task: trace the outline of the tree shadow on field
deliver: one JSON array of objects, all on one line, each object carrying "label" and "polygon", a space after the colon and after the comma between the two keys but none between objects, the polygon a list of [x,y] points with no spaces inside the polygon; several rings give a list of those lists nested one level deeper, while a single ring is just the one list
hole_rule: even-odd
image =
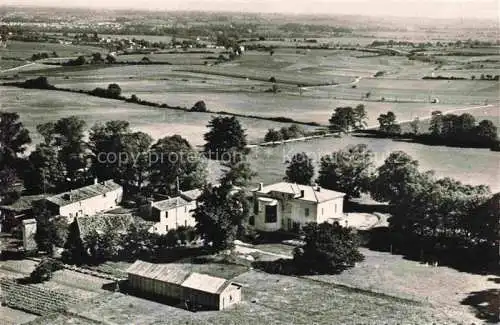
[{"label": "tree shadow on field", "polygon": [[[498,324],[500,321],[500,288],[489,289],[480,291],[472,292],[466,298],[461,301],[461,304],[470,306],[474,309],[476,317],[489,323]],[[488,280],[496,283],[500,283],[500,277],[496,278],[489,278]]]}]

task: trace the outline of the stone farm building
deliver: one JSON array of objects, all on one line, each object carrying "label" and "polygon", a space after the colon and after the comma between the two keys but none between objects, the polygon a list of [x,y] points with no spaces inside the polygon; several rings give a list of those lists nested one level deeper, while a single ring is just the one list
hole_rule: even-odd
[{"label": "stone farm building", "polygon": [[47,198],[48,206],[55,215],[63,216],[68,218],[68,222],[72,222],[76,216],[90,216],[116,208],[121,201],[123,194],[123,190],[122,186],[110,180],[102,182],[95,182],[94,184],[65,192]]},{"label": "stone farm building", "polygon": [[155,223],[151,229],[151,231],[159,234],[165,234],[170,230],[176,229],[181,226],[188,227],[195,227],[196,222],[193,216],[193,212],[197,205],[197,198],[201,195],[202,191],[198,189],[183,192],[177,197],[151,203],[151,220]]},{"label": "stone farm building", "polygon": [[159,297],[168,298],[176,301],[187,302],[191,305],[200,305],[208,309],[222,310],[240,302],[242,298],[241,291],[241,285],[225,279],[189,271],[177,264],[154,264],[141,261],[137,261],[127,269],[129,287],[137,292],[148,294]]},{"label": "stone farm building", "polygon": [[310,186],[284,182],[274,184],[266,186],[260,184],[258,189],[253,191],[254,214],[251,219],[251,221],[257,230],[266,231],[276,231],[280,229],[291,231],[296,231],[307,223],[312,222],[321,223],[334,221],[340,219],[343,215],[343,203],[345,194],[340,192],[325,189],[318,186]]}]

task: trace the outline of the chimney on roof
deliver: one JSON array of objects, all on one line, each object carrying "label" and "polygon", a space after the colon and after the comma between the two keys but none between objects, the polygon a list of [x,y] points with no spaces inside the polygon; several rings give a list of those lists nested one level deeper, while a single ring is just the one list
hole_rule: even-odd
[{"label": "chimney on roof", "polygon": [[98,177],[94,178],[94,185],[98,184],[98,178],[96,178]]},{"label": "chimney on roof", "polygon": [[62,197],[66,200],[71,201],[72,197],[72,192],[71,190]]},{"label": "chimney on roof", "polygon": [[321,187],[317,184],[315,185],[315,189],[318,193],[319,192],[321,191]]},{"label": "chimney on roof", "polygon": [[258,191],[262,191],[263,189],[263,183],[259,183],[258,190]]},{"label": "chimney on roof", "polygon": [[300,190],[300,194],[299,198],[303,198],[305,195],[305,191],[304,190]]}]

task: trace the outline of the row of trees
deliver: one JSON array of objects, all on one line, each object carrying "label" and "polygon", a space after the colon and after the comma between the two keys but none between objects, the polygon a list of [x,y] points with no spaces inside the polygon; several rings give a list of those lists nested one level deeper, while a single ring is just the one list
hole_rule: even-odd
[{"label": "row of trees", "polygon": [[[402,137],[410,137],[415,140],[424,143],[444,144],[462,146],[483,146],[494,148],[498,141],[498,129],[491,120],[482,120],[478,123],[473,115],[466,113],[460,115],[452,114],[444,114],[440,111],[433,111],[429,125],[429,131],[425,133],[420,133],[420,122],[418,117],[409,123],[410,130],[404,133]],[[399,137],[402,133],[401,127],[397,121],[396,115],[390,111],[385,114],[380,114],[378,118],[379,126],[378,130],[369,130],[364,132],[377,134],[392,137]]]},{"label": "row of trees", "polygon": [[[367,145],[361,145],[349,146],[332,154],[321,157],[319,164],[318,176],[316,180],[317,184],[325,188],[340,191],[346,193],[347,198],[355,198],[369,191],[374,172],[373,153],[367,149]],[[305,152],[295,154],[287,163],[286,174],[285,180],[299,184],[310,185],[314,182],[315,170],[315,163]]]},{"label": "row of trees", "polygon": [[366,125],[367,113],[365,107],[362,103],[353,108],[349,106],[345,107],[337,107],[329,120],[330,128],[331,132],[349,132],[365,128],[367,124]]},{"label": "row of trees", "polygon": [[298,125],[294,124],[293,125],[276,130],[277,129],[269,129],[266,134],[264,138],[264,142],[274,142],[303,137],[306,135],[306,131]]},{"label": "row of trees", "polygon": [[112,260],[121,260],[132,261],[137,259],[146,260],[151,260],[160,258],[169,251],[183,245],[190,243],[196,239],[197,235],[195,229],[187,227],[180,227],[174,230],[170,230],[167,234],[163,235],[149,232],[147,225],[139,224],[132,224],[124,233],[119,233],[112,229],[106,229],[102,232],[93,231],[81,238],[76,222],[69,225],[68,230],[67,237],[64,243],[64,250],[62,254],[63,261],[70,264],[98,264]]},{"label": "row of trees", "polygon": [[[203,186],[206,178],[206,164],[199,154],[187,140],[178,135],[165,137],[153,143],[153,139],[146,133],[132,131],[127,121],[109,121],[103,124],[99,123],[90,128],[88,141],[85,140],[86,122],[74,116],[36,126],[42,140],[26,159],[19,158],[31,140],[28,131],[19,120],[19,115],[15,113],[1,113],[0,118],[0,181],[0,194],[6,195],[11,190],[16,178],[21,178],[27,191],[32,194],[43,193],[55,193],[85,185],[95,178],[101,180],[112,179],[124,185],[126,190],[141,190],[146,183],[148,191],[172,195],[177,192],[176,184],[177,180],[181,191]],[[207,143],[204,149],[208,157],[218,158],[217,154],[227,153],[230,158],[234,152],[244,153],[246,149],[246,136],[242,127],[234,117],[214,117],[209,124],[210,130],[205,136]]]},{"label": "row of trees", "polygon": [[478,123],[472,114],[465,113],[460,115],[452,114],[443,114],[439,111],[434,111],[431,118],[429,131],[432,136],[444,139],[463,143],[466,142],[492,142],[498,139],[497,128],[491,120],[483,120]]},{"label": "row of trees", "polygon": [[[373,160],[373,154],[364,144],[348,147],[321,158],[317,182],[323,187],[347,193],[348,198],[358,197],[363,193],[369,194],[377,201],[388,202],[393,216],[390,221],[391,229],[408,240],[413,239],[430,250],[435,251],[439,248],[443,252],[456,252],[462,249],[470,248],[479,259],[478,263],[484,263],[498,255],[499,218],[497,210],[491,208],[493,199],[487,186],[469,186],[449,178],[437,179],[432,172],[419,172],[419,163],[402,151],[392,152],[381,166],[376,169]],[[286,174],[289,181],[310,185],[315,174],[313,161],[304,153],[298,153],[289,163]]]}]

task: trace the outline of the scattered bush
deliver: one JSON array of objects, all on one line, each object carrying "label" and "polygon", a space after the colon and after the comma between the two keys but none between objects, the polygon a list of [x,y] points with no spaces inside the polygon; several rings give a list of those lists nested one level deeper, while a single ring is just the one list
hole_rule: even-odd
[{"label": "scattered bush", "polygon": [[63,269],[63,264],[59,261],[54,259],[48,258],[43,258],[40,262],[32,272],[29,277],[30,282],[35,283],[39,283],[50,280],[53,272]]},{"label": "scattered bush", "polygon": [[201,101],[196,102],[192,108],[190,110],[194,112],[206,112],[207,110],[206,104],[203,100],[199,100]]}]

